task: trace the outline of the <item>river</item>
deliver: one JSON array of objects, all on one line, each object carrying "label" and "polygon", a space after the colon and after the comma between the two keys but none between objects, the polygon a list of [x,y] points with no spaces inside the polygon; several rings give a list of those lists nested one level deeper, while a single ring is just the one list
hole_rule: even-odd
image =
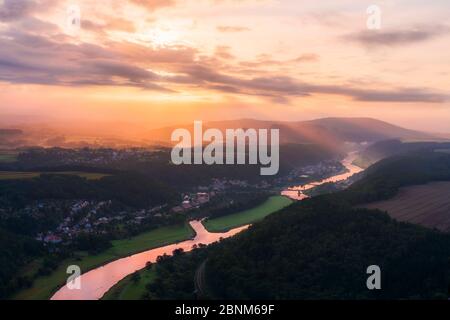
[{"label": "river", "polygon": [[353,162],[357,156],[357,152],[350,152],[346,158],[342,160],[342,164],[347,170],[347,172],[330,177],[319,181],[313,182],[303,185],[296,186],[290,187],[282,191],[281,194],[295,200],[303,200],[309,197],[303,192],[318,186],[322,185],[326,183],[343,181],[347,179],[353,175],[362,171],[363,169],[353,164]]},{"label": "river", "polygon": [[[117,283],[127,276],[135,272],[144,268],[148,262],[156,262],[157,257],[165,254],[172,255],[173,251],[177,249],[182,249],[186,252],[191,251],[194,245],[204,244],[209,245],[223,239],[231,237],[246,229],[250,226],[245,226],[231,230],[225,233],[210,233],[204,227],[201,221],[191,221],[190,225],[195,230],[196,234],[195,238],[190,240],[153,249],[114,261],[85,273],[80,276],[81,284],[81,289],[77,290],[72,290],[65,286],[60,289],[52,296],[51,300],[97,300],[103,297],[103,295]],[[356,157],[356,153],[350,153],[341,163],[347,168],[348,172],[315,182],[309,183],[305,185],[291,187],[283,191],[281,194],[296,200],[301,200],[308,197],[302,192],[325,183],[342,181],[363,170],[351,163]]]},{"label": "river", "polygon": [[77,290],[72,290],[64,286],[52,296],[51,300],[95,300],[99,299],[111,288],[117,283],[128,275],[144,268],[148,262],[156,262],[157,257],[165,254],[172,255],[173,251],[177,249],[182,249],[186,252],[191,251],[194,245],[204,244],[207,245],[218,241],[222,238],[229,238],[249,227],[245,226],[231,230],[225,233],[210,233],[204,227],[201,221],[191,221],[190,224],[197,234],[194,239],[153,249],[127,257],[113,261],[101,267],[92,270],[80,276],[81,289]]}]

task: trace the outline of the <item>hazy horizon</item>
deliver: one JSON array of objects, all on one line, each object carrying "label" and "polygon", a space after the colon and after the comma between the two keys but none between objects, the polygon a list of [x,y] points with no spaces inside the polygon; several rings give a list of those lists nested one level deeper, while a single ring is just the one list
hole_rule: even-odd
[{"label": "hazy horizon", "polygon": [[[119,122],[105,122],[74,124],[73,121],[67,122],[62,121],[54,122],[37,121],[34,119],[27,120],[23,119],[16,122],[8,121],[0,121],[0,129],[20,129],[27,133],[40,132],[48,134],[54,133],[56,135],[78,137],[87,137],[135,139],[152,140],[149,134],[152,130],[176,127],[182,127],[190,126],[198,119],[186,120],[183,122],[171,122],[169,121],[152,125],[143,123]],[[424,130],[379,119],[370,117],[320,117],[322,118],[298,119],[299,120],[287,119],[276,120],[272,119],[242,118],[216,119],[205,120],[203,123],[227,121],[236,121],[249,120],[288,123],[305,122],[330,118],[343,119],[360,119],[364,118],[376,120],[401,128],[426,133],[442,135],[442,137],[450,138],[450,131]]]},{"label": "hazy horizon", "polygon": [[[323,1],[316,3],[301,1],[244,0],[240,1],[217,0],[189,1],[174,0],[80,1],[52,0],[5,0],[0,3],[0,121],[1,127],[28,126],[49,126],[75,132],[95,131],[99,135],[141,131],[200,120],[204,121],[247,118],[277,121],[298,121],[332,117],[370,117],[409,129],[441,133],[450,133],[450,103],[448,89],[450,82],[450,49],[448,16],[450,3],[437,0],[432,7],[425,1],[388,0],[378,3],[381,13],[381,30],[369,30],[366,25],[370,1]],[[80,10],[80,28],[68,24],[74,6]]]}]

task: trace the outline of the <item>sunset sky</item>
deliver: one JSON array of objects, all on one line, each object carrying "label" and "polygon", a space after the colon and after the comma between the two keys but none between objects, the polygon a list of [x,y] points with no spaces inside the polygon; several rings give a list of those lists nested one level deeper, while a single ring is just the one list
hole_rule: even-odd
[{"label": "sunset sky", "polygon": [[[131,126],[150,128],[196,120],[248,118],[280,120],[303,120],[331,116],[373,117],[411,128],[439,132],[450,132],[450,1],[388,0],[383,1],[345,0],[111,0],[92,1],[82,0],[0,0],[0,126],[12,126],[19,124],[50,124],[58,126],[90,126],[124,128]],[[366,25],[368,6],[377,4],[382,9],[381,30],[369,30]],[[78,5],[81,15],[80,29],[69,23],[71,14]]]}]

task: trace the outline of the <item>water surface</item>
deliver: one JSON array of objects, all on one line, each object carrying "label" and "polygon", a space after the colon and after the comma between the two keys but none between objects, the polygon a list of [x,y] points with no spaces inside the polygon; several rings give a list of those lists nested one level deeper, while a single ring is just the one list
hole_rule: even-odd
[{"label": "water surface", "polygon": [[[206,230],[201,221],[191,221],[190,224],[197,234],[194,239],[149,250],[127,257],[119,259],[81,275],[81,282],[82,288],[79,290],[71,290],[66,286],[63,287],[52,296],[51,300],[94,300],[99,299],[113,286],[128,275],[144,268],[148,262],[156,262],[157,257],[165,254],[172,255],[173,251],[177,249],[182,249],[187,252],[192,250],[194,245],[204,244],[208,245],[223,239],[231,237],[246,229],[250,226],[245,226],[234,229],[224,233],[211,233]],[[342,181],[363,170],[352,163],[356,157],[357,153],[350,153],[341,163],[349,170],[344,173],[333,176],[329,178],[299,186],[294,186],[282,191],[282,195],[286,196],[295,200],[301,200],[309,197],[303,193],[305,191],[325,183]]]},{"label": "water surface", "polygon": [[128,275],[144,268],[148,262],[156,262],[157,257],[165,254],[172,255],[173,251],[177,249],[182,249],[187,252],[192,250],[194,245],[204,244],[208,245],[223,239],[231,237],[249,227],[245,226],[231,230],[225,233],[211,233],[206,230],[200,221],[191,221],[190,224],[197,234],[194,239],[153,249],[114,261],[85,273],[80,276],[81,282],[81,290],[71,290],[65,285],[52,296],[51,300],[95,300],[99,299],[113,286]]},{"label": "water surface", "polygon": [[363,171],[363,169],[353,164],[353,162],[357,156],[357,152],[351,152],[346,158],[342,160],[342,164],[347,170],[347,172],[340,174],[318,181],[308,183],[308,184],[290,187],[282,191],[281,194],[295,200],[303,200],[309,197],[303,192],[318,186],[322,185],[326,183],[333,183],[345,180],[357,173]]}]

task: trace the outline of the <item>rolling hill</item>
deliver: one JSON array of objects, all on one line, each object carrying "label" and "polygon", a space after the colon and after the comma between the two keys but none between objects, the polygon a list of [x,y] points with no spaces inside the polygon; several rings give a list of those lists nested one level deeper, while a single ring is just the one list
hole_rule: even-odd
[{"label": "rolling hill", "polygon": [[437,151],[446,152],[444,151],[450,150],[450,142],[403,142],[397,139],[379,141],[369,146],[363,151],[360,153],[359,157],[355,160],[355,164],[365,168],[383,159],[396,155],[406,154],[411,152],[426,151],[430,152]]},{"label": "rolling hill", "polygon": [[[170,259],[163,259],[156,267],[156,279],[148,287],[147,297],[169,299],[195,299],[193,280],[199,267],[204,266],[204,291],[209,298],[218,299],[448,299],[450,244],[450,234],[431,230],[418,225],[396,221],[383,212],[359,207],[361,203],[393,198],[402,187],[435,181],[450,181],[450,154],[426,152],[393,157],[379,162],[368,169],[364,177],[346,190],[338,193],[311,198],[294,204],[250,227],[248,231],[218,244]],[[366,286],[367,266],[378,265],[382,273],[382,290],[369,291]]]},{"label": "rolling hill", "polygon": [[380,120],[369,118],[322,118],[324,119],[313,120],[305,123],[307,123],[324,128],[330,131],[341,140],[355,142],[371,142],[395,138],[402,140],[435,140],[439,138],[433,134],[403,128]]},{"label": "rolling hill", "polygon": [[17,136],[23,134],[22,130],[18,129],[1,129],[0,127],[0,136]]},{"label": "rolling hill", "polygon": [[17,141],[21,139],[23,136],[23,131],[19,129],[4,129],[0,128],[0,148],[6,147],[10,147],[16,145],[17,145]]},{"label": "rolling hill", "polygon": [[[436,140],[440,138],[431,134],[402,128],[379,120],[368,118],[326,118],[317,120],[293,122],[269,121],[246,119],[238,120],[216,121],[204,123],[204,130],[211,128],[217,128],[223,132],[227,129],[235,129],[239,128],[246,129],[250,128],[259,129],[271,129],[276,128],[280,129],[280,143],[308,143],[318,144],[333,149],[339,149],[343,147],[346,142],[374,142],[389,139],[414,140]],[[193,123],[152,130],[147,135],[153,143],[165,144],[171,144],[170,140],[171,134],[175,129],[181,128],[185,128],[193,132]]]}]

